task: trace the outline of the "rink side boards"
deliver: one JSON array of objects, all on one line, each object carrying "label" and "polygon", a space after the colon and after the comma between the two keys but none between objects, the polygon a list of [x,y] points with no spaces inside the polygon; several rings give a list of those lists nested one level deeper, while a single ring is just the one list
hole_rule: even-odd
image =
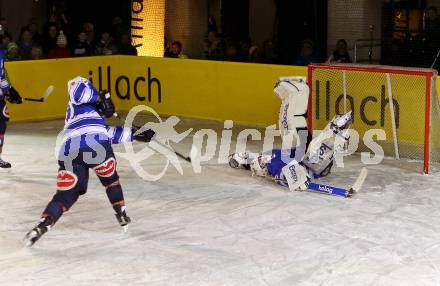
[{"label": "rink side boards", "polygon": [[6,66],[11,82],[23,97],[40,98],[50,84],[56,88],[45,103],[26,103],[21,106],[10,105],[11,117],[13,121],[45,120],[64,117],[67,101],[67,81],[77,75],[92,79],[96,87],[110,90],[118,110],[127,111],[133,106],[144,104],[154,108],[160,114],[215,120],[232,120],[237,124],[268,126],[276,123],[280,100],[273,93],[273,85],[280,76],[291,75],[307,75],[307,67],[238,63],[141,57],[119,56],[98,57],[14,62],[8,62]]},{"label": "rink side boards", "polygon": [[18,90],[22,97],[33,98],[41,98],[50,84],[56,87],[44,103],[34,102],[25,102],[19,105],[8,104],[11,116],[11,122],[55,119],[64,118],[66,112],[68,99],[67,92],[67,81],[72,78],[78,75],[88,77],[88,66],[92,67],[96,65],[103,65],[109,60],[102,57],[92,57],[92,58],[49,60],[28,61],[6,62],[6,68],[9,79],[12,85]]},{"label": "rink side boards", "polygon": [[[307,67],[206,61],[122,56],[107,56],[105,57],[73,58],[69,59],[8,62],[6,66],[10,80],[23,97],[40,98],[49,85],[55,85],[55,90],[45,103],[26,103],[20,106],[9,105],[13,121],[45,120],[64,117],[67,101],[66,85],[68,80],[77,75],[91,78],[96,86],[110,90],[117,106],[118,110],[128,111],[131,107],[141,104],[145,104],[152,107],[161,114],[223,121],[229,119],[239,124],[266,126],[276,123],[279,105],[279,100],[273,93],[273,87],[278,77],[287,75],[306,76]],[[437,78],[437,90],[439,90],[440,82]]]}]

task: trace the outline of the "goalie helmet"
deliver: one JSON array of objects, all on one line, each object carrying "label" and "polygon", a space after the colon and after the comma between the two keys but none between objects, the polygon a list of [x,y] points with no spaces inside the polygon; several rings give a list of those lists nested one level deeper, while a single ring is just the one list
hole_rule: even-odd
[{"label": "goalie helmet", "polygon": [[265,177],[268,173],[268,171],[267,166],[271,159],[272,159],[272,155],[262,154],[261,154],[251,162],[250,167],[250,168],[252,172],[252,176],[260,176]]}]

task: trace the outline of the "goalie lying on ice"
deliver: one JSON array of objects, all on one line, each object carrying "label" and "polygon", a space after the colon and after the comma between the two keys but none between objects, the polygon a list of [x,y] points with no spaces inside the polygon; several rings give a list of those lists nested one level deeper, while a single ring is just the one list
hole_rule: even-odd
[{"label": "goalie lying on ice", "polygon": [[251,170],[253,175],[271,178],[278,183],[284,186],[288,186],[291,191],[307,189],[310,180],[326,176],[330,173],[336,155],[344,152],[348,146],[349,137],[348,130],[349,124],[352,118],[352,112],[342,115],[336,115],[321,133],[311,141],[309,136],[301,139],[297,134],[307,129],[305,115],[307,110],[308,94],[308,88],[303,77],[281,78],[275,87],[275,92],[282,100],[280,111],[280,129],[283,142],[287,141],[288,136],[295,136],[297,140],[295,148],[287,148],[277,149],[259,154],[247,152],[230,154],[229,159],[229,165],[234,168],[242,168]]}]

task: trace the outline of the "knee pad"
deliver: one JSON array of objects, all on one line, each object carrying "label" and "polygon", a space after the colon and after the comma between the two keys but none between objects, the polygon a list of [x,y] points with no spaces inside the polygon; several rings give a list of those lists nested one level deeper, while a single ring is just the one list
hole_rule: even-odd
[{"label": "knee pad", "polygon": [[88,182],[88,173],[84,171],[80,172],[79,173],[77,169],[75,173],[67,170],[59,169],[57,177],[57,191],[74,191],[79,193],[79,195],[83,195],[87,192]]},{"label": "knee pad", "polygon": [[117,182],[118,185],[119,183],[119,177],[116,171],[116,161],[114,157],[111,157],[101,164],[93,168],[93,169],[97,175],[104,187],[108,188]]}]

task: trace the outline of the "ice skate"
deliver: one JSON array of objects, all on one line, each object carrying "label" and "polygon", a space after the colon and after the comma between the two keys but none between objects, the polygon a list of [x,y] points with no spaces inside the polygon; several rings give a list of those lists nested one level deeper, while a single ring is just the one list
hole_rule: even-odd
[{"label": "ice skate", "polygon": [[112,206],[116,213],[115,216],[117,220],[121,227],[123,227],[124,232],[126,232],[128,228],[128,225],[131,221],[130,217],[128,217],[125,210],[126,208],[125,206],[116,205]]},{"label": "ice skate", "polygon": [[43,218],[37,226],[27,233],[24,239],[25,244],[28,248],[29,247],[33,246],[34,243],[40,239],[42,235],[49,231],[53,223],[52,219],[47,218]]},{"label": "ice skate", "polygon": [[11,164],[8,162],[7,162],[0,158],[0,168],[2,168],[6,169],[11,168]]}]

